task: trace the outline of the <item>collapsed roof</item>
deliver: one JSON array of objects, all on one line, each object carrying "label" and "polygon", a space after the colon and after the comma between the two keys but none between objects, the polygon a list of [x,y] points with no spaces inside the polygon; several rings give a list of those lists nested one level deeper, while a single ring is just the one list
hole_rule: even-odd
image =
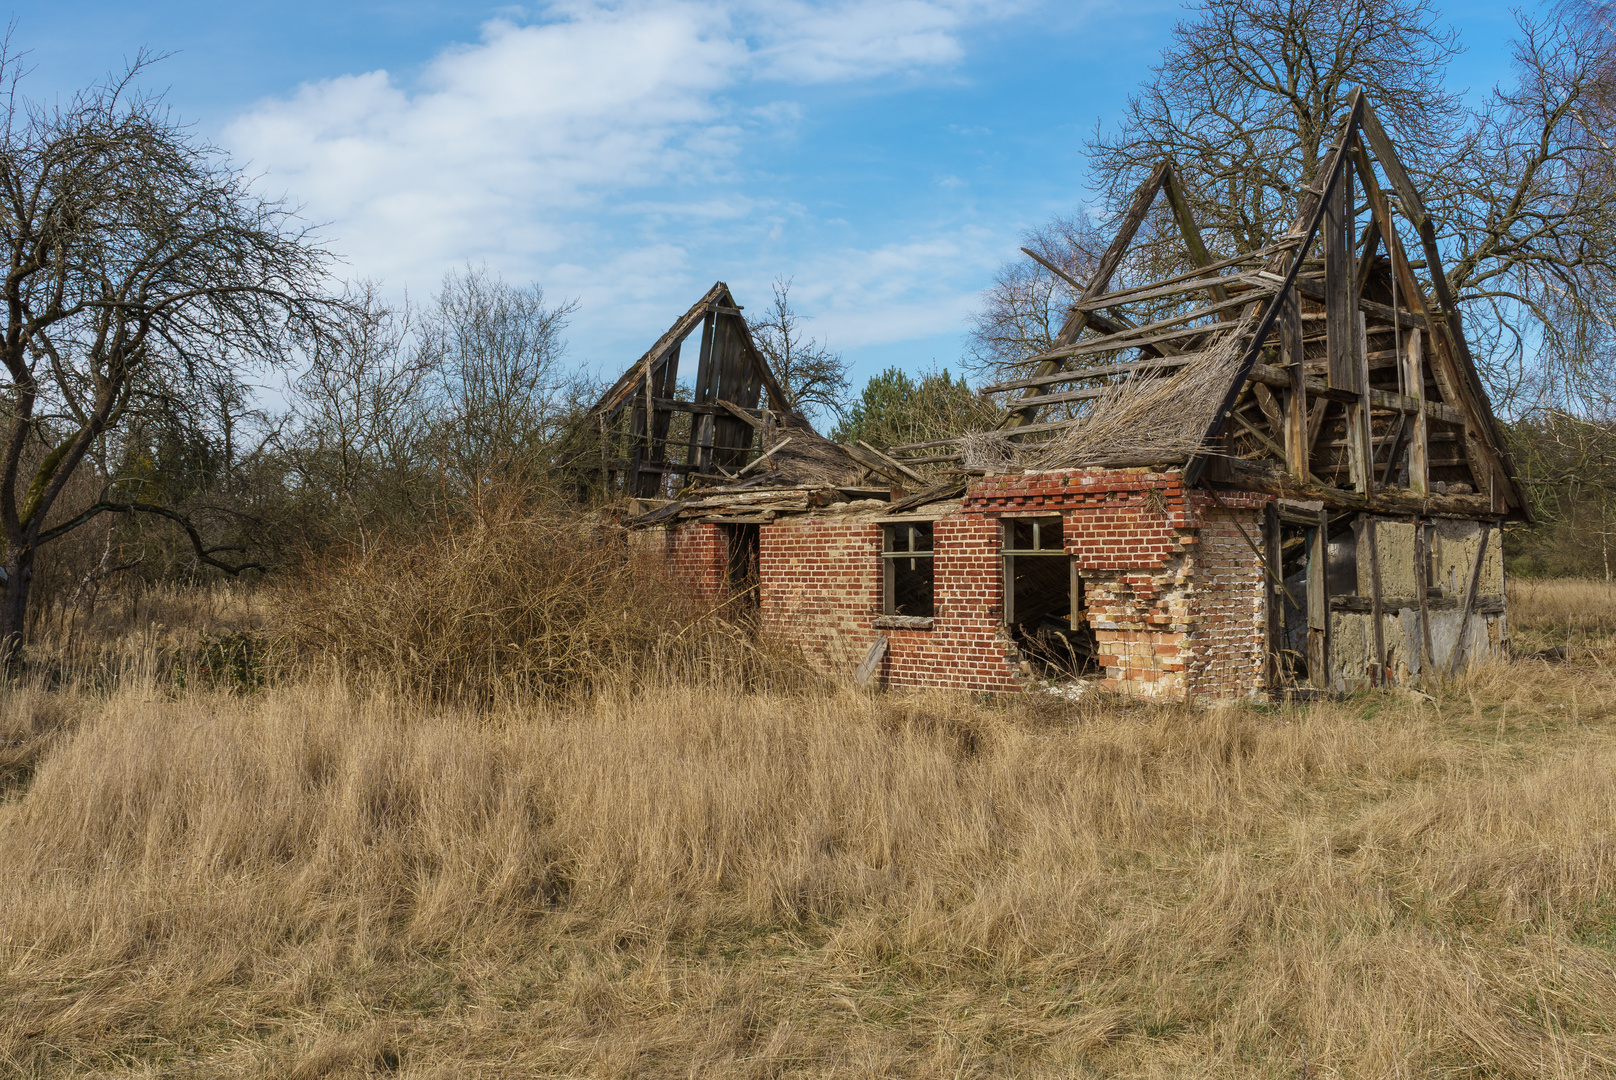
[{"label": "collapsed roof", "polygon": [[[1163,161],[1140,188],[1091,280],[1084,284],[1051,348],[1020,363],[1023,371],[981,391],[1003,400],[1006,420],[997,428],[879,451],[865,444],[839,446],[816,434],[779,387],[724,283],[715,284],[600,401],[590,415],[621,450],[603,465],[625,496],[674,497],[724,503],[742,492],[778,491],[791,509],[825,503],[810,492],[832,488],[852,498],[875,480],[932,498],[947,497],[969,474],[1109,465],[1180,464],[1191,483],[1206,480],[1346,509],[1529,518],[1530,510],[1468,347],[1445,275],[1431,220],[1367,98],[1355,89],[1335,138],[1302,197],[1293,227],[1270,247],[1217,259],[1206,250],[1172,161]],[[1190,270],[1121,289],[1111,285],[1152,204],[1166,194]],[[703,327],[697,374],[689,402],[676,399],[680,342]],[[1430,283],[1417,280],[1399,231],[1412,227]],[[690,417],[676,439],[670,433],[675,413]]]}]

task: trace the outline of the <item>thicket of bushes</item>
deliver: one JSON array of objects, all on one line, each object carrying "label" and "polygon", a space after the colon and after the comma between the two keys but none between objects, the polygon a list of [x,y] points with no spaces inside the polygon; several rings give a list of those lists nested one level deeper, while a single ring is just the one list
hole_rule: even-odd
[{"label": "thicket of bushes", "polygon": [[312,566],[275,593],[279,618],[275,636],[283,657],[329,667],[354,683],[383,684],[438,700],[487,702],[531,695],[552,697],[655,674],[695,674],[699,668],[722,664],[744,680],[777,671],[776,658],[753,640],[748,628],[696,600],[667,574],[664,561],[635,546],[626,532],[606,519],[562,504],[507,494],[484,502],[474,513],[409,540],[349,549]]}]

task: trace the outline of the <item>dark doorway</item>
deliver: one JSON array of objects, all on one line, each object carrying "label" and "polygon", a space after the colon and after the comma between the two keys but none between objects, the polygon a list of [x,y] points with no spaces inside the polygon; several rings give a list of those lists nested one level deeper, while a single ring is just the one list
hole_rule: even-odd
[{"label": "dark doorway", "polygon": [[727,580],[732,601],[730,610],[749,613],[756,611],[759,606],[760,525],[755,524],[736,524],[723,526],[727,535]]}]

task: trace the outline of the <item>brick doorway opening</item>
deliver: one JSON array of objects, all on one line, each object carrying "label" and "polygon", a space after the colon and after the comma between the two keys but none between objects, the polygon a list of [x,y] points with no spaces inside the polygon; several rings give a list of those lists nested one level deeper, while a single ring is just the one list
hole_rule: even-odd
[{"label": "brick doorway opening", "polygon": [[759,608],[760,574],[760,527],[756,524],[734,524],[723,526],[726,536],[727,555],[726,576],[731,602],[730,609],[737,614],[755,614]]}]

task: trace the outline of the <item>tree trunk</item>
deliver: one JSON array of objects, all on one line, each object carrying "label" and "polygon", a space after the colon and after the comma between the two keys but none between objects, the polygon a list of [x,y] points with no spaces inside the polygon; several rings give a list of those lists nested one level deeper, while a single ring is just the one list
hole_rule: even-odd
[{"label": "tree trunk", "polygon": [[6,580],[0,588],[0,670],[14,669],[20,662],[25,630],[27,609],[32,585],[34,550],[30,547],[23,547],[19,550],[8,554],[4,561]]}]

